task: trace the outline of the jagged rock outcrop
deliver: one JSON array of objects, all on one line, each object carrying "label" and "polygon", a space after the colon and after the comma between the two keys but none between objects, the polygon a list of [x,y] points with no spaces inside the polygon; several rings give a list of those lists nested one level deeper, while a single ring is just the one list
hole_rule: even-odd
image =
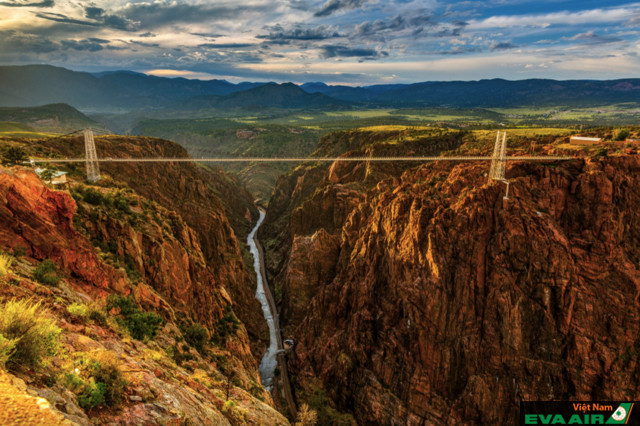
[{"label": "jagged rock outcrop", "polygon": [[76,204],[68,194],[49,190],[31,170],[19,168],[12,169],[0,169],[0,222],[3,228],[0,234],[0,246],[5,250],[23,250],[27,255],[40,260],[50,258],[67,270],[71,276],[84,283],[88,284],[96,290],[126,292],[128,287],[123,273],[101,263],[93,251],[91,244],[83,238],[73,227],[72,221],[76,210]]},{"label": "jagged rock outcrop", "polygon": [[[631,400],[639,397],[640,315],[640,233],[636,225],[640,219],[640,156],[622,156],[551,164],[510,163],[506,171],[511,183],[509,200],[503,200],[505,184],[485,181],[486,164],[428,164],[367,186],[366,198],[359,199],[336,232],[331,219],[314,217],[319,212],[332,211],[331,206],[305,208],[315,193],[344,183],[326,168],[325,180],[305,192],[310,195],[293,209],[289,220],[312,225],[291,236],[291,244],[273,236],[272,247],[283,246],[282,263],[270,271],[282,287],[283,319],[297,342],[288,364],[299,396],[319,383],[338,409],[351,412],[360,424],[509,424],[516,418],[519,400]],[[310,302],[306,307],[296,306],[294,289]],[[334,209],[343,218],[344,201]],[[273,193],[286,192],[286,182]]]}]

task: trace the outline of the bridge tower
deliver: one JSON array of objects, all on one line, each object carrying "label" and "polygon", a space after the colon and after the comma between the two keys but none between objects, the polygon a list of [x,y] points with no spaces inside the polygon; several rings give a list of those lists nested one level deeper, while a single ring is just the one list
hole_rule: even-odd
[{"label": "bridge tower", "polygon": [[506,144],[506,132],[498,131],[492,160],[489,173],[489,179],[494,180],[505,181]]},{"label": "bridge tower", "polygon": [[100,178],[100,173],[98,160],[95,145],[94,137],[92,129],[89,128],[84,130],[85,149],[86,169],[87,178],[88,182],[93,183],[97,182]]}]

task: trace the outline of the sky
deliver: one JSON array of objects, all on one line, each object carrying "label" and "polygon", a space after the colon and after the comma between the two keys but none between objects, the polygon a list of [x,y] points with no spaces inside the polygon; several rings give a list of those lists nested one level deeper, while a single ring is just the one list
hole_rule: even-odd
[{"label": "sky", "polygon": [[359,85],[500,78],[515,80],[530,78],[576,79],[640,78],[640,3],[624,1],[515,0],[457,1],[423,0],[233,0],[229,1],[175,0],[102,0],[86,1],[48,0],[0,0],[0,65],[44,63],[82,71],[130,70],[159,76],[246,81],[308,82],[321,81],[331,84]]}]

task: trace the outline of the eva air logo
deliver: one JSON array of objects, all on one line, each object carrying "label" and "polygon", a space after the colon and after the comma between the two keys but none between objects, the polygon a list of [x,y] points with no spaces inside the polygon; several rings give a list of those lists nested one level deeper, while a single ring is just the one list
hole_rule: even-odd
[{"label": "eva air logo", "polygon": [[626,424],[631,413],[633,407],[633,403],[622,403],[618,407],[607,421],[606,424]]}]

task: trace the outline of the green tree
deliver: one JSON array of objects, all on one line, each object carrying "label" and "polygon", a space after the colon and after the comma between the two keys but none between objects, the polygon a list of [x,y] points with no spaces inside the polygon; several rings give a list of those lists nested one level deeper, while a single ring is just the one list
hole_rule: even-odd
[{"label": "green tree", "polygon": [[630,137],[630,133],[628,129],[621,129],[618,133],[615,139],[617,141],[623,141]]},{"label": "green tree", "polygon": [[28,161],[27,153],[22,148],[18,147],[10,147],[3,153],[2,158],[2,163],[6,165],[15,165],[23,163]]},{"label": "green tree", "polygon": [[55,173],[53,170],[46,168],[48,169],[44,169],[40,174],[40,178],[44,181],[50,184],[52,183],[52,180],[55,175]]}]

